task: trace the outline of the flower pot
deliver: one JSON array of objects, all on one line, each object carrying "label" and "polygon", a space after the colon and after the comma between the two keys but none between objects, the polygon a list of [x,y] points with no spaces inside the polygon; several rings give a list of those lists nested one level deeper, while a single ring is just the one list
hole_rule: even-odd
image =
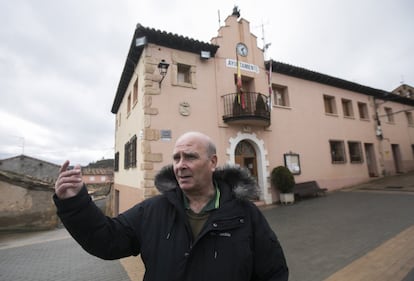
[{"label": "flower pot", "polygon": [[293,204],[295,200],[294,193],[280,193],[279,195],[279,199],[281,204]]}]

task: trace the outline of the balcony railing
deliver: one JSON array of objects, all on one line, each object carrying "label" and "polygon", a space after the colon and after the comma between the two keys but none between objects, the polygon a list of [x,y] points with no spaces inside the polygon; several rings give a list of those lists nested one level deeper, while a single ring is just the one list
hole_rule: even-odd
[{"label": "balcony railing", "polygon": [[244,92],[242,93],[233,93],[222,96],[224,106],[224,110],[223,121],[229,124],[236,124],[258,126],[264,126],[266,127],[270,125],[270,111],[269,106],[268,97],[260,93],[252,92]]}]

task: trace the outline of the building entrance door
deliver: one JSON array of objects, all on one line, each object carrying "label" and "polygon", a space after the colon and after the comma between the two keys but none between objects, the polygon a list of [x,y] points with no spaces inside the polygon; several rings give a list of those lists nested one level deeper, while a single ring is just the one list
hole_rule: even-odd
[{"label": "building entrance door", "polygon": [[256,153],[254,147],[248,141],[244,140],[240,142],[237,145],[235,152],[235,163],[239,165],[241,167],[247,168],[250,172],[253,177],[257,180],[257,166]]},{"label": "building entrance door", "polygon": [[402,162],[401,157],[400,148],[398,144],[391,144],[392,149],[392,153],[395,167],[395,172],[398,173],[402,173],[403,171],[402,166]]},{"label": "building entrance door", "polygon": [[366,143],[364,144],[366,160],[368,171],[370,177],[378,177],[379,175],[378,176],[377,164],[375,155],[374,146],[372,143]]}]

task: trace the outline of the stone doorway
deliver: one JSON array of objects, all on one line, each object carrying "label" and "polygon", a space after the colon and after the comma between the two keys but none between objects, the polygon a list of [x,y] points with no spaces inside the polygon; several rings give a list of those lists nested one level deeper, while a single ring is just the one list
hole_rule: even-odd
[{"label": "stone doorway", "polygon": [[237,144],[235,152],[235,163],[245,168],[250,171],[250,173],[256,180],[257,181],[258,180],[257,165],[256,153],[254,148],[252,144],[245,140],[242,140]]}]

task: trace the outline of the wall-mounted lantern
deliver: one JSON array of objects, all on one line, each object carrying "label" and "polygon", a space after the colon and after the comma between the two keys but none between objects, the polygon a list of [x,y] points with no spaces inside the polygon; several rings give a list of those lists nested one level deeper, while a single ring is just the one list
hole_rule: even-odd
[{"label": "wall-mounted lantern", "polygon": [[158,65],[159,72],[162,77],[160,81],[159,82],[159,86],[161,89],[161,84],[167,73],[169,65],[163,58],[160,63]]}]

